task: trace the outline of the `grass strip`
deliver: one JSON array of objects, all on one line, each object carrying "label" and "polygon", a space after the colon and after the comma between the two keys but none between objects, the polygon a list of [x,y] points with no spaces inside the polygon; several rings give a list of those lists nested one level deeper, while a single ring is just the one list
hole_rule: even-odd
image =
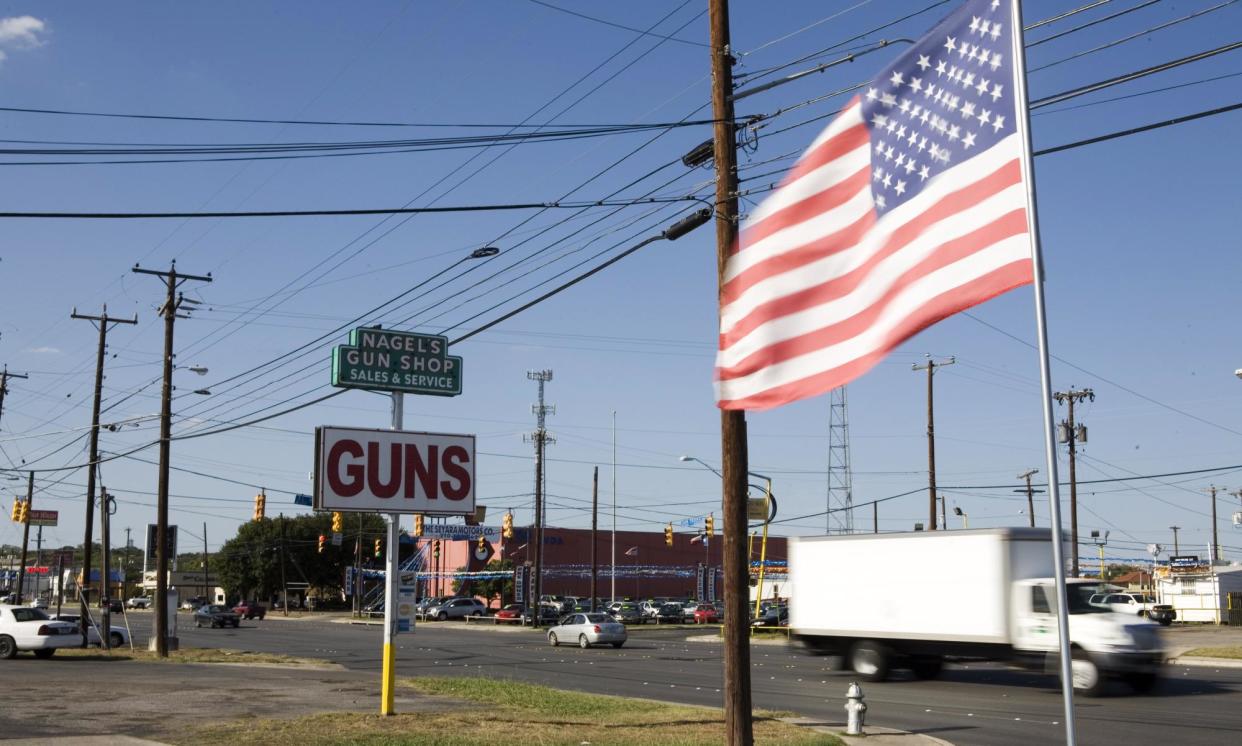
[{"label": "grass strip", "polygon": [[[723,714],[720,709],[667,704],[656,701],[573,692],[504,679],[432,677],[400,680],[399,685],[425,695],[417,712],[386,717],[357,713],[325,713],[287,720],[247,719],[193,729],[172,739],[174,743],[287,744],[318,746],[357,744],[364,746],[479,746],[513,742],[543,746],[632,746],[637,743],[679,746],[715,746],[725,741]],[[777,713],[757,712],[754,725],[755,743],[788,746],[840,746],[840,739],[776,720]]]},{"label": "grass strip", "polygon": [[295,657],[283,654],[224,649],[183,648],[175,651],[170,651],[167,658],[158,658],[154,652],[139,648],[131,651],[128,647],[115,649],[111,653],[104,651],[97,647],[89,648],[58,648],[54,657],[90,660],[110,661],[135,661],[181,663],[242,663],[277,664],[316,667],[325,666],[325,661],[316,659]]},{"label": "grass strip", "polygon": [[1200,657],[1209,657],[1235,659],[1242,659],[1242,646],[1226,646],[1222,647],[1206,647],[1193,649],[1183,654],[1183,656]]}]

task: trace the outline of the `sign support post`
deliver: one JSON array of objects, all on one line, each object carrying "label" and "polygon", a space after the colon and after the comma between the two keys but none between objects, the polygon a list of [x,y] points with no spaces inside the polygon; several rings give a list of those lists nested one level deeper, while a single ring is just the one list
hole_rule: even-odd
[{"label": "sign support post", "polygon": [[[385,602],[381,714],[387,716],[395,714],[394,700],[395,680],[395,636],[397,621],[397,612],[399,540],[399,513],[389,513],[387,529],[388,539],[386,551]],[[392,391],[392,430],[401,430],[403,426],[403,393]]]}]

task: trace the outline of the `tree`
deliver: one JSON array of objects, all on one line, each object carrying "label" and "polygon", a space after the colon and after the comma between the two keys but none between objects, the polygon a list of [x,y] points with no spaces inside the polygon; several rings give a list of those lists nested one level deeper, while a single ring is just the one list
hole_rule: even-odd
[{"label": "tree", "polygon": [[[470,585],[473,595],[482,596],[490,601],[494,597],[498,596],[502,607],[505,603],[505,599],[513,597],[514,590],[513,575],[514,565],[512,561],[507,559],[503,560],[492,559],[485,567],[484,571],[505,571],[509,574],[503,577],[476,580]],[[453,593],[457,594],[461,586],[461,580],[455,579],[452,584]],[[457,573],[466,573],[466,567],[457,567]]]}]

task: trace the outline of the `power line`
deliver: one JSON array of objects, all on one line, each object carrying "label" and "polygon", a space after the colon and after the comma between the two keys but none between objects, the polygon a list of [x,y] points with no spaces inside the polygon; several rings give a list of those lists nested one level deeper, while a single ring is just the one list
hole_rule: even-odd
[{"label": "power line", "polygon": [[663,35],[613,22],[554,5],[543,0],[527,0],[530,2],[563,13],[608,26],[668,41],[705,48],[710,45],[699,42]]},{"label": "power line", "polygon": [[1038,156],[1060,152],[1153,130],[1188,122],[1234,111],[1242,108],[1242,102],[1172,118],[1158,122],[1127,129],[1036,151],[1032,154]]},{"label": "power line", "polygon": [[1117,18],[1158,3],[1161,0],[1145,0],[1137,5],[1121,10],[1109,15],[1098,18],[1028,43],[1027,48],[1034,47],[1079,31]]}]

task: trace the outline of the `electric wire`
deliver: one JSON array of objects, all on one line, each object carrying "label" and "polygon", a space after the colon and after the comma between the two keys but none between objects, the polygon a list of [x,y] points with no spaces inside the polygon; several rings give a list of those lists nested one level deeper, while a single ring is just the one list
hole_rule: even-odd
[{"label": "electric wire", "polygon": [[1038,46],[1048,42],[1077,32],[1145,8],[1160,2],[1162,0],[1144,0],[1136,5],[1116,12],[1078,25],[1037,40],[1031,41],[1026,44],[1027,48]]}]

